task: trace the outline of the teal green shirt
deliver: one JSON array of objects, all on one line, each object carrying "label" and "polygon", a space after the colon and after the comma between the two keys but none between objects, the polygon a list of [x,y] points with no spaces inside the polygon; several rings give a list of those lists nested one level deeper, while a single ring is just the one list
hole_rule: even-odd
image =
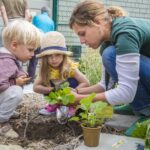
[{"label": "teal green shirt", "polygon": [[119,55],[131,53],[139,53],[144,55],[150,57],[150,20],[141,19],[128,17],[118,17],[112,20],[112,30],[110,40],[109,42],[104,42],[101,47],[101,54],[106,47],[110,45],[114,45],[116,49],[116,54]]}]

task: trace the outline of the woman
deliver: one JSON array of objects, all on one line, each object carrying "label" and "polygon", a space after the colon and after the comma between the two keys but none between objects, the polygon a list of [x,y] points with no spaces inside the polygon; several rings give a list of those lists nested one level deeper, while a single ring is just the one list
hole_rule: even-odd
[{"label": "woman", "polygon": [[112,9],[106,8],[102,3],[94,1],[85,1],[78,4],[74,10],[71,16],[69,25],[72,30],[79,36],[81,44],[85,44],[94,49],[95,49],[101,46],[101,50],[103,66],[102,75],[101,81],[97,84],[90,87],[84,88],[78,88],[77,93],[78,94],[74,93],[78,101],[79,100],[85,97],[92,92],[96,92],[97,94],[94,100],[95,101],[99,100],[106,101],[111,105],[130,104],[130,105],[135,113],[144,115],[149,116],[150,114],[150,50],[150,20],[138,19],[132,18],[125,15],[121,16],[113,13]]},{"label": "woman", "polygon": [[30,21],[31,17],[30,12],[28,6],[28,0],[13,0],[10,4],[10,1],[8,0],[1,0],[0,3],[0,10],[1,12],[4,25],[5,26],[7,26],[9,22],[11,22],[17,19],[25,19],[29,21]]}]

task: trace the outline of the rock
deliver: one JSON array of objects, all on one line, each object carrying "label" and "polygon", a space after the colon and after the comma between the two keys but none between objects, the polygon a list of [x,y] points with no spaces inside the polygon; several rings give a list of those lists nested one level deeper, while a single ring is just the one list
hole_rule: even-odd
[{"label": "rock", "polygon": [[110,119],[107,121],[106,121],[105,125],[108,126],[112,127],[119,130],[124,130],[128,128],[135,122],[140,118],[138,116],[126,115],[114,114],[112,119]]},{"label": "rock", "polygon": [[21,146],[17,145],[0,145],[0,150],[24,150]]},{"label": "rock", "polygon": [[3,136],[8,137],[14,139],[14,138],[18,138],[20,136],[12,129],[11,129]]}]

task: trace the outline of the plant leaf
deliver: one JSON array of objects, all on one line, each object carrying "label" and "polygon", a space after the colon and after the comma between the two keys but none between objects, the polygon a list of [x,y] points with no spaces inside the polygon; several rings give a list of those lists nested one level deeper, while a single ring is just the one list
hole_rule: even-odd
[{"label": "plant leaf", "polygon": [[94,98],[96,94],[94,93],[91,94],[87,97],[82,99],[81,101],[80,99],[81,109],[83,108],[83,110],[89,110],[91,104],[93,99]]},{"label": "plant leaf", "polygon": [[78,122],[80,120],[79,117],[75,116],[71,118],[70,117],[69,121],[74,121]]},{"label": "plant leaf", "polygon": [[112,118],[113,113],[113,109],[112,106],[107,106],[102,109],[101,110],[100,112],[98,109],[94,112],[96,113],[98,118],[100,117],[103,118]]},{"label": "plant leaf", "polygon": [[45,96],[45,100],[51,104],[54,104],[59,103],[65,105],[67,105],[75,102],[75,96],[71,93],[70,88],[67,87],[63,89],[59,89],[53,92],[50,92],[48,96]]},{"label": "plant leaf", "polygon": [[79,116],[81,116],[82,119],[87,119],[88,115],[84,113],[80,113]]}]

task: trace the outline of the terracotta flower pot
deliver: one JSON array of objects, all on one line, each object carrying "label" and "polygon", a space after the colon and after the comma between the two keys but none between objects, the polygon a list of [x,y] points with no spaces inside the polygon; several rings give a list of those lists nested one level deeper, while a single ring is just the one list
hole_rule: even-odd
[{"label": "terracotta flower pot", "polygon": [[92,128],[83,126],[83,124],[81,124],[82,130],[83,130],[84,144],[89,147],[95,147],[99,145],[99,141],[101,129],[101,126],[100,126],[96,128]]}]

